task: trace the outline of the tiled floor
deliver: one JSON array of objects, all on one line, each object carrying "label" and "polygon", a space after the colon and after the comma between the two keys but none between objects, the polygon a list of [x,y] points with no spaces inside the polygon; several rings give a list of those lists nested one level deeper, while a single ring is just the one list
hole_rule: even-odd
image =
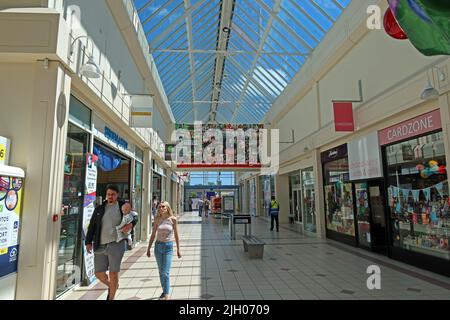
[{"label": "tiled floor", "polygon": [[[182,259],[174,258],[171,273],[171,299],[231,300],[250,299],[256,300],[341,299],[450,299],[450,278],[437,275],[393,260],[386,257],[330,241],[307,237],[295,231],[292,225],[282,225],[279,233],[269,231],[270,223],[262,219],[254,219],[251,233],[266,242],[263,260],[250,260],[243,251],[243,245],[239,235],[243,233],[243,226],[238,226],[237,240],[231,240],[227,223],[213,217],[201,218],[191,213],[185,213],[179,220],[180,239],[183,255]],[[143,243],[125,254],[120,280],[120,286],[116,299],[157,299],[161,293],[156,262],[153,255],[150,259],[145,256],[147,244]],[[106,299],[106,290],[103,284],[95,284],[87,288],[80,287],[65,296],[64,299],[76,300],[83,299]],[[370,265],[378,265],[381,269],[381,290],[369,290],[366,283],[369,276],[366,271]]]}]

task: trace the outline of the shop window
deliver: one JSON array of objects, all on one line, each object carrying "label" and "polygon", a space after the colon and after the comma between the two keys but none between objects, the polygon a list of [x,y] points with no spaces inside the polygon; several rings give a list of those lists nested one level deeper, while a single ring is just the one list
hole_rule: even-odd
[{"label": "shop window", "polygon": [[85,129],[88,130],[92,129],[91,128],[91,110],[88,108],[81,102],[73,96],[72,95],[70,99],[69,114],[69,120],[79,125]]},{"label": "shop window", "polygon": [[306,231],[312,232],[316,233],[316,227],[315,204],[315,183],[313,167],[308,169],[302,170],[302,209],[304,217],[304,227]]},{"label": "shop window", "polygon": [[442,132],[420,138],[416,138],[388,147],[387,150],[406,146],[410,149],[415,150],[412,157],[397,159],[387,157],[389,209],[392,222],[392,231],[393,245],[400,248],[444,259],[450,260],[450,248],[449,244],[450,234],[450,225],[449,196],[445,157]]},{"label": "shop window", "polygon": [[349,180],[348,158],[345,158],[329,162],[324,165],[325,185],[326,222],[327,229],[333,231],[355,237],[355,231],[353,205],[353,197],[352,184]]}]

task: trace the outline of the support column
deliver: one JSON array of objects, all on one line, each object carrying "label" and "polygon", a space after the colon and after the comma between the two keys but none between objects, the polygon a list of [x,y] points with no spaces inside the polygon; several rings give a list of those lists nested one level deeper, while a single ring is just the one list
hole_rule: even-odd
[{"label": "support column", "polygon": [[290,199],[289,198],[289,175],[278,175],[275,177],[276,193],[276,198],[280,205],[280,210],[279,219],[280,223],[289,223],[289,212],[290,208],[289,203]]},{"label": "support column", "polygon": [[150,149],[145,149],[144,152],[143,180],[143,188],[142,207],[142,211],[141,218],[142,216],[141,227],[141,239],[139,240],[146,241],[149,239],[149,234],[151,231],[151,217],[152,195],[152,183],[153,179],[152,166],[152,154]]},{"label": "support column", "polygon": [[[29,147],[25,155],[26,165],[26,177],[23,204],[17,288],[16,299],[50,300],[55,298],[57,265],[60,227],[60,217],[64,176],[64,160],[67,136],[67,125],[71,80],[58,63],[50,63],[49,68],[45,69],[40,62],[34,65],[34,91],[31,105],[25,107],[31,115],[31,121],[27,122],[22,119],[8,119],[17,126],[15,130],[29,132],[27,139]],[[52,219],[57,214],[59,218],[55,223]]]},{"label": "support column", "polygon": [[322,165],[320,156],[320,152],[317,150],[313,152],[313,162],[315,178],[315,206],[316,224],[316,228],[317,238],[322,239],[326,239],[326,231],[325,210],[325,206],[323,188],[323,178]]}]

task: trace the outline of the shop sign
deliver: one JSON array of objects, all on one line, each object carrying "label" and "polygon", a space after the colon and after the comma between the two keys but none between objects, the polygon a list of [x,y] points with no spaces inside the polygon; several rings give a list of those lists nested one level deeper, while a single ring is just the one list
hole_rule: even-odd
[{"label": "shop sign", "polygon": [[324,163],[336,160],[342,158],[347,157],[348,153],[347,145],[346,144],[336,148],[326,151],[321,154],[321,159],[323,164]]},{"label": "shop sign", "polygon": [[403,122],[394,126],[384,129],[379,132],[379,137],[380,145],[387,145],[396,142],[404,140],[430,132],[441,129],[442,127],[440,111],[436,110],[417,117]]},{"label": "shop sign", "polygon": [[148,95],[134,95],[131,97],[130,118],[130,126],[134,128],[151,128],[152,126],[153,102],[153,98]]},{"label": "shop sign", "polygon": [[116,144],[126,150],[128,150],[128,142],[113,131],[109,128],[105,126],[105,130],[104,133],[105,137],[111,141],[115,142]]},{"label": "shop sign", "polygon": [[10,143],[10,139],[0,136],[0,165],[8,165],[9,161],[9,155]]},{"label": "shop sign", "polygon": [[[86,235],[92,215],[95,209],[96,194],[97,178],[97,171],[98,157],[93,154],[86,154],[86,168],[85,187],[85,191],[83,205],[83,234]],[[89,254],[83,245],[85,266],[86,272],[86,276],[90,283],[95,281],[94,258],[94,254],[93,252]]]},{"label": "shop sign", "polygon": [[334,102],[333,105],[334,114],[335,130],[337,132],[354,132],[353,104],[351,102]]},{"label": "shop sign", "polygon": [[383,177],[382,169],[382,165],[380,149],[378,141],[378,136],[376,132],[374,132],[362,138],[348,142],[349,177],[351,181],[358,180],[362,180]]}]

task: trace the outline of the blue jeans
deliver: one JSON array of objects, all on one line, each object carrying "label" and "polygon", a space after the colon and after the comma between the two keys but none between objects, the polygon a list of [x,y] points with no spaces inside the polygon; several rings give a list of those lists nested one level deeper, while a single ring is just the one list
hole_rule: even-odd
[{"label": "blue jeans", "polygon": [[159,271],[161,285],[163,289],[163,294],[169,295],[170,289],[170,270],[172,262],[173,252],[173,242],[168,242],[166,243],[157,241],[155,244],[154,252],[158,267]]}]

